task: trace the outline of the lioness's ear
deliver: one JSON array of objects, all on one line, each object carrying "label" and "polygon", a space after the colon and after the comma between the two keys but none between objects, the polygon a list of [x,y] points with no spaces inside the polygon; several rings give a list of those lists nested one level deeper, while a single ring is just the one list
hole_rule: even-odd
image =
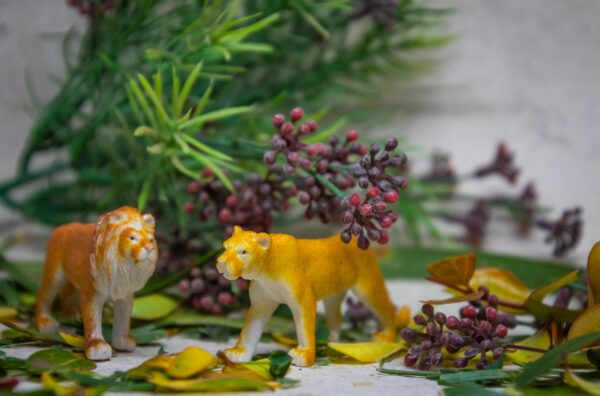
[{"label": "lioness's ear", "polygon": [[145,223],[151,227],[155,228],[155,220],[152,214],[151,214],[148,213],[143,215],[143,219]]},{"label": "lioness's ear", "polygon": [[270,245],[271,241],[269,234],[265,233],[259,233],[256,238],[256,242],[264,249],[268,249]]},{"label": "lioness's ear", "polygon": [[239,226],[235,225],[233,231],[233,235],[235,235],[243,231],[243,229]]}]

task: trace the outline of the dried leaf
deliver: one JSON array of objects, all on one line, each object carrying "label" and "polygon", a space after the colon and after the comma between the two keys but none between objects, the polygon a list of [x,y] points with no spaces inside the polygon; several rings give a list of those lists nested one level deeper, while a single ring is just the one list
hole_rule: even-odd
[{"label": "dried leaf", "polygon": [[576,388],[580,389],[586,393],[592,395],[600,395],[600,382],[592,382],[584,379],[576,375],[567,364],[564,373],[564,380],[567,384]]},{"label": "dried leaf", "polygon": [[178,302],[174,299],[168,296],[160,294],[152,294],[134,299],[132,313],[132,318],[142,320],[156,320],[165,317],[175,310],[178,306]]},{"label": "dried leaf", "polygon": [[173,363],[175,359],[175,355],[157,355],[147,360],[140,365],[129,370],[128,370],[127,374],[132,377],[137,378],[145,378],[149,376],[152,371],[156,370],[160,370],[164,371],[168,369]]},{"label": "dried leaf", "polygon": [[[536,333],[520,341],[515,343],[515,345],[535,348],[547,350],[551,349],[551,338],[550,333],[547,327],[544,327],[536,332]],[[524,350],[514,350],[516,351],[506,353],[506,356],[514,363],[521,365],[527,364],[540,358],[544,353]]]},{"label": "dried leaf", "polygon": [[15,308],[9,307],[0,307],[0,320],[9,320],[13,319],[17,316],[18,312]]},{"label": "dried leaf", "polygon": [[[500,268],[491,268],[479,269],[475,271],[468,285],[475,291],[481,286],[485,286],[489,289],[490,293],[496,295],[500,300],[514,304],[523,304],[529,295],[529,290],[522,280],[506,269]],[[502,305],[500,308],[504,311],[519,314],[526,313],[526,311],[513,308],[508,308]]]},{"label": "dried leaf", "polygon": [[166,373],[173,378],[182,379],[188,378],[203,371],[212,366],[218,361],[208,352],[202,348],[191,346],[176,354],[174,359],[171,365],[166,368]]},{"label": "dried leaf", "polygon": [[264,391],[273,389],[269,385],[262,381],[245,378],[238,378],[225,376],[222,378],[216,377],[205,379],[204,378],[185,380],[174,380],[169,378],[164,374],[156,372],[150,376],[149,381],[161,388],[173,391],[202,392],[223,392],[246,391]]},{"label": "dried leaf", "polygon": [[567,337],[568,339],[572,339],[592,332],[597,331],[600,327],[600,305],[595,305],[590,308],[586,309],[572,324]]},{"label": "dried leaf", "polygon": [[75,371],[89,371],[96,368],[96,364],[89,360],[85,359],[82,355],[73,353],[62,349],[50,348],[33,353],[27,360],[27,366],[29,370],[36,374],[40,374],[46,371],[56,371],[60,370]]},{"label": "dried leaf", "polygon": [[420,302],[435,305],[439,305],[455,303],[460,302],[477,300],[482,297],[484,293],[480,291],[471,293],[458,295],[446,299],[438,300],[424,300]]},{"label": "dried leaf", "polygon": [[371,363],[376,362],[388,355],[397,352],[407,346],[403,343],[379,342],[360,342],[358,343],[329,343],[328,347],[336,351],[352,358],[362,363]]},{"label": "dried leaf", "polygon": [[543,303],[544,298],[549,294],[570,283],[571,283],[577,279],[577,271],[573,271],[548,284],[535,290],[531,293],[525,302],[525,307],[538,319],[544,320],[550,317],[562,322],[570,323],[574,321],[582,314],[583,310],[570,310],[566,308],[556,307],[550,306]]},{"label": "dried leaf", "polygon": [[75,348],[80,349],[84,349],[85,345],[85,341],[84,337],[77,335],[72,335],[65,332],[60,331],[59,334],[62,339],[69,345]]},{"label": "dried leaf", "polygon": [[431,264],[427,267],[427,271],[430,277],[441,282],[452,285],[468,287],[469,282],[475,271],[475,267],[476,257],[474,253],[470,253],[463,255],[450,257]]},{"label": "dried leaf", "polygon": [[588,286],[588,291],[589,295],[588,300],[588,306],[592,307],[591,306],[600,303],[600,242],[597,242],[593,247],[590,252],[588,258],[587,266]]}]

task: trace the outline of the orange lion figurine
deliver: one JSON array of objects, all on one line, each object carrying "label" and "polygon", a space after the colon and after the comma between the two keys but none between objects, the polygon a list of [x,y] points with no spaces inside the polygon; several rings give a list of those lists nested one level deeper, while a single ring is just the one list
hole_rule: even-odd
[{"label": "orange lion figurine", "polygon": [[154,271],[157,259],[157,246],[154,235],[155,229],[155,220],[151,214],[142,214],[135,208],[125,206],[100,216],[96,224],[71,223],[57,227],[51,234],[47,248],[44,272],[39,292],[36,299],[35,322],[40,332],[53,333],[58,330],[58,323],[51,315],[51,308],[56,296],[60,292],[62,309],[75,311],[78,298],[80,302],[80,312],[83,319],[86,357],[92,360],[106,360],[111,358],[112,352],[111,346],[105,341],[102,332],[102,315],[104,303],[114,301],[114,314],[112,340],[112,345],[116,350],[131,351],[137,346],[130,333],[130,321],[134,292],[142,288]]}]

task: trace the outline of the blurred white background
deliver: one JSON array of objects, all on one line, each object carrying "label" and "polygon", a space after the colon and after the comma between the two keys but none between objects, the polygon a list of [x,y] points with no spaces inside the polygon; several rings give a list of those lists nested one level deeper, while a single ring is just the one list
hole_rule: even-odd
[{"label": "blurred white background", "polygon": [[[535,180],[542,202],[553,207],[552,217],[558,217],[562,209],[578,205],[584,209],[584,236],[577,250],[567,258],[582,265],[589,249],[600,237],[600,154],[600,2],[593,0],[519,0],[485,1],[452,0],[431,2],[442,7],[453,7],[456,11],[449,17],[445,30],[458,34],[454,42],[437,53],[440,65],[438,70],[405,87],[399,84],[398,94],[389,95],[388,105],[397,110],[397,117],[388,125],[369,132],[382,136],[408,136],[411,143],[450,152],[458,173],[467,172],[491,159],[498,141],[506,141],[515,152],[517,164],[522,168],[519,184],[508,191],[517,194],[528,180]],[[83,26],[84,20],[61,0],[0,0],[0,181],[12,175],[20,150],[26,139],[35,109],[27,92],[26,75],[30,77],[40,99],[50,98],[58,86],[54,81],[64,73],[60,47],[62,37],[72,25]],[[549,257],[550,247],[543,244],[543,234],[535,234],[529,239],[516,239],[510,229],[500,227],[492,231],[484,246],[492,250]],[[482,183],[470,183],[464,186],[467,192],[491,194],[497,191],[507,192],[507,183],[495,178]],[[18,217],[0,208],[0,235],[10,233]]]}]

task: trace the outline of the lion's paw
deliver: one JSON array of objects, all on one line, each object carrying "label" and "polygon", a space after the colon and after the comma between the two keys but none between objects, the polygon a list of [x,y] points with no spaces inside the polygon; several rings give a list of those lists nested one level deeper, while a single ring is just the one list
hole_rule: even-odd
[{"label": "lion's paw", "polygon": [[239,362],[250,361],[252,357],[252,354],[248,352],[245,348],[236,346],[232,348],[226,349],[223,352],[227,358],[233,362]]},{"label": "lion's paw", "polygon": [[136,342],[134,338],[130,335],[124,335],[126,336],[115,337],[110,341],[115,350],[121,351],[130,352],[135,350],[136,346]]},{"label": "lion's paw", "polygon": [[108,343],[101,339],[94,339],[87,343],[86,342],[85,354],[88,359],[96,361],[109,360],[112,355],[112,348]]},{"label": "lion's paw", "polygon": [[288,353],[292,358],[292,364],[301,367],[305,367],[313,365],[315,361],[315,350],[310,348],[292,348]]}]

